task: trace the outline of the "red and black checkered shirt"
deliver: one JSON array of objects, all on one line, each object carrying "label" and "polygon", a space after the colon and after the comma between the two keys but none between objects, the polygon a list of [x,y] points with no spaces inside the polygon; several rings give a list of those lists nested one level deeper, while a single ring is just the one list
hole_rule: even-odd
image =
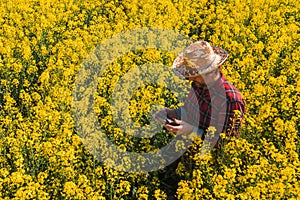
[{"label": "red and black checkered shirt", "polygon": [[[187,97],[184,102],[184,106],[177,110],[180,115],[182,120],[188,122],[196,127],[200,130],[206,131],[209,126],[214,126],[218,134],[225,133],[238,136],[241,123],[243,117],[245,112],[245,104],[242,98],[240,93],[237,88],[227,81],[222,73],[220,77],[216,82],[209,86],[205,85],[198,85],[194,82],[192,83],[192,87]],[[234,112],[237,110],[239,114],[239,116]]]}]

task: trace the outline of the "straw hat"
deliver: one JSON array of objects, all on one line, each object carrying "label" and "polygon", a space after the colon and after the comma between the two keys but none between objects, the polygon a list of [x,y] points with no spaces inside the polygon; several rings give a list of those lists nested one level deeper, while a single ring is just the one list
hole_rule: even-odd
[{"label": "straw hat", "polygon": [[218,68],[228,57],[228,53],[223,49],[219,47],[211,46],[208,42],[204,41],[197,41],[189,46],[181,53],[177,57],[174,61],[172,67],[173,70],[176,75],[182,78],[193,77],[206,74]]}]

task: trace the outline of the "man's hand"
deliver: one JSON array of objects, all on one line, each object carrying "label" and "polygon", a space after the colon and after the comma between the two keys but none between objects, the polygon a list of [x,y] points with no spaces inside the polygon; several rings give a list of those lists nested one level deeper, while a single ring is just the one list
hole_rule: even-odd
[{"label": "man's hand", "polygon": [[175,118],[179,118],[178,117],[175,110],[168,108],[164,108],[156,112],[153,116],[154,119],[158,122],[164,124],[166,119],[167,119],[167,117],[171,118],[171,119]]},{"label": "man's hand", "polygon": [[164,126],[167,130],[176,134],[177,135],[188,134],[192,132],[193,132],[194,127],[190,124],[188,124],[188,123],[174,118],[173,120],[174,120],[176,124],[179,124],[179,126],[173,126],[169,124],[165,124]]}]

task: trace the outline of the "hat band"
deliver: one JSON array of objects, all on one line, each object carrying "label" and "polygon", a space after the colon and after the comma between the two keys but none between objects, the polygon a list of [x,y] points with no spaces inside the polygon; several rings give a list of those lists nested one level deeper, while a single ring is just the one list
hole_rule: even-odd
[{"label": "hat band", "polygon": [[199,73],[201,73],[209,68],[215,63],[216,57],[215,58],[212,62],[212,64],[211,62],[208,66],[198,69],[197,69]]},{"label": "hat band", "polygon": [[216,55],[213,61],[208,65],[204,67],[199,68],[195,67],[191,68],[185,65],[185,64],[178,68],[173,68],[173,70],[177,76],[181,77],[180,78],[196,76],[205,74],[207,74],[202,72],[208,71],[207,73],[211,72],[207,70],[211,67],[213,66],[211,65],[215,65],[217,57],[221,58],[219,57],[221,56]]},{"label": "hat band", "polygon": [[[193,64],[193,68],[196,69],[197,69],[197,70],[200,74],[201,72],[206,70],[214,64],[217,57],[216,53],[213,60],[210,64],[209,64],[204,67],[200,67],[200,68],[196,66],[196,68]],[[188,68],[192,68],[190,66],[186,65]]]}]

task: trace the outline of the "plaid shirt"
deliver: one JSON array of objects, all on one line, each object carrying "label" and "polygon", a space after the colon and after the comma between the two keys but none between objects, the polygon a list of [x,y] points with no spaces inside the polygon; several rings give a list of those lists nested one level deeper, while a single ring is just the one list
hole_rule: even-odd
[{"label": "plaid shirt", "polygon": [[[203,139],[205,134],[201,134],[201,131],[205,133],[209,126],[213,126],[216,128],[218,136],[221,132],[225,133],[238,136],[239,134],[239,129],[245,110],[245,105],[243,100],[237,88],[235,87],[227,81],[223,74],[221,74],[221,77],[212,85],[208,87],[202,85],[198,85],[194,82],[192,83],[192,87],[187,97],[184,102],[184,106],[178,109],[177,110],[177,115],[181,116],[180,118],[196,127],[202,136]],[[236,117],[235,110],[240,111],[240,116]]]}]

